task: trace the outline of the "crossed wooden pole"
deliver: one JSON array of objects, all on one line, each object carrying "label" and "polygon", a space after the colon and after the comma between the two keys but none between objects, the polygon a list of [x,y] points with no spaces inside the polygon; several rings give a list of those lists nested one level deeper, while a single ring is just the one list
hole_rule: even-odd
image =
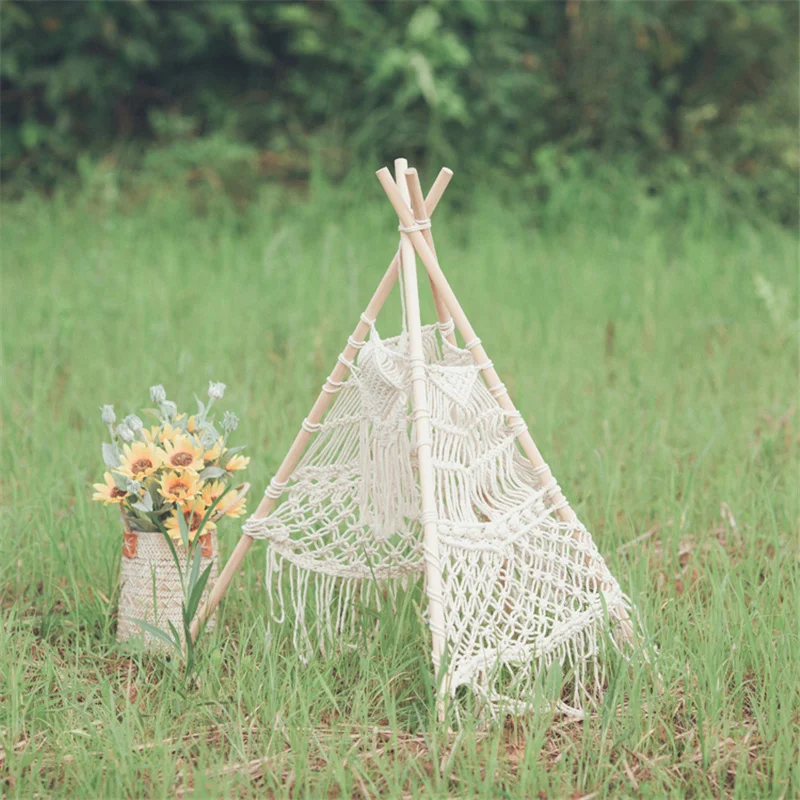
[{"label": "crossed wooden pole", "polygon": [[[434,666],[438,674],[446,643],[441,567],[439,555],[434,475],[431,454],[431,429],[427,395],[415,253],[421,260],[429,277],[441,330],[451,344],[455,344],[452,322],[463,338],[488,387],[509,420],[522,419],[439,265],[430,228],[430,219],[452,177],[452,170],[442,168],[427,196],[423,196],[418,174],[403,158],[395,162],[395,180],[385,166],[376,174],[400,221],[400,247],[384,275],[276,474],[271,481],[254,516],[262,519],[270,514],[302,456],[377,316],[402,270],[408,332],[411,373],[412,406],[422,510],[423,548]],[[549,496],[559,520],[576,523],[573,535],[579,538],[587,535],[561,492],[527,428],[523,424],[515,427],[519,446],[539,475],[542,485],[554,487]],[[254,541],[246,532],[240,539],[191,628],[192,638],[196,637],[199,627],[215,610]],[[610,610],[616,615],[626,638],[632,639],[630,621],[624,608]],[[612,576],[603,565],[597,579],[602,588],[611,588]]]}]

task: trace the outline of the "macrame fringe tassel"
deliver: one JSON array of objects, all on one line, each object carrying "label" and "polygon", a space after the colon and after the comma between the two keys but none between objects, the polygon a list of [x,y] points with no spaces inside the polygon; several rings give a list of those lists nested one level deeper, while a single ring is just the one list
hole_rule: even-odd
[{"label": "macrame fringe tassel", "polygon": [[[393,606],[397,603],[398,590],[408,586],[409,575],[378,581],[322,573],[299,566],[286,560],[272,548],[268,547],[267,555],[266,582],[270,617],[275,624],[283,624],[286,620],[287,603],[293,618],[292,642],[304,665],[316,654],[326,656],[348,647],[355,647],[361,629],[360,623],[367,619],[363,611],[368,608],[379,612],[387,603]],[[288,598],[284,596],[284,579],[288,579]],[[313,617],[309,619],[309,611],[313,611]]]},{"label": "macrame fringe tassel", "polygon": [[[608,643],[616,655],[626,661],[630,659],[625,647],[628,640],[618,641],[614,627],[610,631],[605,614],[595,618],[578,632],[540,653],[529,647],[520,648],[520,652],[487,659],[482,665],[480,658],[473,659],[471,664],[462,663],[459,676],[453,676],[450,693],[454,698],[459,686],[468,685],[492,718],[499,719],[505,716],[532,713],[548,708],[554,713],[576,720],[583,720],[587,707],[595,709],[602,696],[607,681]],[[538,693],[539,701],[520,698],[537,698],[536,684],[540,676],[544,677],[556,663],[567,667],[568,675],[563,676],[571,690],[571,697],[556,700],[544,698],[541,688]],[[627,613],[634,613],[631,601],[623,594],[622,603]],[[504,668],[516,674],[503,684],[501,674]]]}]

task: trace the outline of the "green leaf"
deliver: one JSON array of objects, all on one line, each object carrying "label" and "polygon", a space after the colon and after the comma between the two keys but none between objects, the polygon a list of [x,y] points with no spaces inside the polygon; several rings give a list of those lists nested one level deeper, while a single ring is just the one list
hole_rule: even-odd
[{"label": "green leaf", "polygon": [[150,496],[154,509],[165,505],[167,500],[160,494],[158,484],[154,481],[152,481],[148,489],[148,493]]},{"label": "green leaf", "polygon": [[189,530],[185,515],[180,507],[177,507],[176,513],[178,520],[181,539],[185,549],[188,553],[189,545]]},{"label": "green leaf", "polygon": [[27,121],[20,127],[20,134],[22,142],[26,149],[32,150],[45,138],[46,130],[45,126],[39,125],[31,121]]},{"label": "green leaf", "polygon": [[409,38],[416,41],[420,42],[432,39],[437,34],[441,24],[441,17],[439,13],[436,9],[429,6],[418,7],[411,16],[407,29]]},{"label": "green leaf", "polygon": [[199,536],[193,544],[193,555],[190,575],[186,589],[187,598],[186,599],[187,605],[193,589],[197,582],[200,570],[201,562],[201,549],[199,546]]},{"label": "green leaf", "polygon": [[177,629],[171,620],[168,620],[168,624],[173,635],[175,641],[180,643],[180,635]]},{"label": "green leaf", "polygon": [[211,572],[212,564],[209,564],[202,573],[193,587],[191,593],[186,609],[186,616],[190,622],[193,620],[199,606],[200,602]]},{"label": "green leaf", "polygon": [[125,513],[132,525],[135,529],[144,532],[158,532],[158,528],[149,514],[145,514],[131,506],[126,508]]},{"label": "green leaf", "polygon": [[185,667],[184,678],[187,684],[190,680],[195,668],[194,647],[194,642],[191,636],[190,624],[184,612],[183,619],[185,650]]},{"label": "green leaf", "polygon": [[129,617],[130,621],[142,628],[145,632],[175,648],[180,654],[180,638],[174,639],[170,638],[169,634],[162,629],[143,620]]}]

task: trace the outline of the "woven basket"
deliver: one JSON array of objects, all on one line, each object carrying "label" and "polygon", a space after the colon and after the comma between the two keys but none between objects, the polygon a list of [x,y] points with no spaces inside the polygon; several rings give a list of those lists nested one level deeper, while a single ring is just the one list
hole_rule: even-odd
[{"label": "woven basket", "polygon": [[[170,620],[183,638],[181,605],[183,598],[178,571],[170,548],[161,532],[134,531],[123,517],[124,532],[117,634],[117,642],[124,642],[143,634],[142,628],[131,618],[148,622],[168,632]],[[211,571],[199,608],[202,608],[218,576],[218,545],[216,531],[211,531],[200,536],[201,560],[200,574],[211,564]],[[224,507],[212,516],[212,521],[218,520],[228,508],[246,495],[250,487],[246,482],[231,492],[231,501],[223,503]],[[151,650],[165,650],[169,645],[145,631],[144,646]],[[176,548],[184,576],[186,573],[186,554],[182,544],[177,543]],[[211,631],[215,624],[215,615],[208,619],[206,630]]]},{"label": "woven basket", "polygon": [[[161,532],[143,532],[130,530],[125,531],[123,549],[117,635],[117,642],[124,642],[142,634],[142,628],[131,618],[144,620],[168,632],[170,620],[183,637],[181,605],[183,598],[178,572],[170,548]],[[216,580],[218,572],[217,562],[218,552],[216,531],[211,531],[200,536],[201,558],[201,572],[211,564],[211,570],[200,608],[205,601],[211,587]],[[147,649],[162,650],[167,648],[167,644],[145,632],[144,643]],[[186,552],[179,542],[176,547],[184,574],[186,574]],[[208,621],[207,630],[213,629],[216,619],[212,616]]]}]

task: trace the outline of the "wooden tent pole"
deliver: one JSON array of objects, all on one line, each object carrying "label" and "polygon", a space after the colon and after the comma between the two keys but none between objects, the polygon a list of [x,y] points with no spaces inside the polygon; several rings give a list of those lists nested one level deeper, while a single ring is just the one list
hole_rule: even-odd
[{"label": "wooden tent pole", "polygon": [[[307,417],[308,427],[312,427],[320,422],[333,397],[331,389],[335,389],[347,374],[348,368],[343,361],[352,362],[357,353],[359,344],[364,340],[370,328],[367,321],[374,321],[397,279],[401,256],[397,253],[386,271],[353,333],[343,353],[343,358],[337,362]],[[191,637],[196,638],[200,625],[212,614],[227,590],[235,574],[254,541],[253,537],[243,534],[210,592],[206,602],[191,625]],[[280,486],[288,480],[314,434],[302,426],[270,485]],[[450,170],[441,170],[426,199],[427,206],[431,215],[441,198],[453,174]],[[269,514],[277,501],[276,492],[268,492],[263,498],[255,513],[255,517],[262,518]]]},{"label": "wooden tent pole", "polygon": [[[402,181],[398,176],[402,173],[402,180],[406,183],[412,211],[416,222],[429,220],[426,201],[422,192],[417,170],[413,168],[409,169],[406,159],[395,159],[395,171],[396,181],[399,187]],[[452,326],[452,318],[448,308],[440,296],[432,280],[428,277],[440,327],[446,330]],[[436,253],[430,228],[424,228],[422,233],[432,252]],[[447,332],[445,337],[450,344],[457,346],[454,329]],[[448,182],[453,174],[451,170],[444,168],[440,171],[440,175],[446,173]],[[408,175],[409,180],[405,180]]]},{"label": "wooden tent pole", "polygon": [[[423,220],[428,218],[426,202],[422,190],[418,174],[415,168],[406,169],[405,175],[411,202],[412,211],[416,220]],[[444,326],[450,327],[452,317],[446,305],[441,298],[431,277],[428,275],[429,281],[433,295],[439,321]],[[436,252],[431,229],[427,228],[421,231],[432,253],[436,256]],[[453,330],[446,334],[445,338],[452,346],[457,346],[455,331]]]},{"label": "wooden tent pole", "polygon": [[[425,586],[428,599],[429,621],[432,637],[432,658],[437,678],[441,678],[440,672],[446,640],[442,586],[442,577],[438,540],[437,513],[432,455],[432,435],[427,395],[427,386],[415,251],[406,231],[401,232],[400,252],[409,347],[412,400],[412,418],[422,510],[420,517],[423,530],[423,547],[425,571]],[[397,186],[407,211],[410,201],[405,172],[407,161],[397,160]],[[438,701],[439,717],[443,716],[443,699],[447,686],[442,679]]]}]

